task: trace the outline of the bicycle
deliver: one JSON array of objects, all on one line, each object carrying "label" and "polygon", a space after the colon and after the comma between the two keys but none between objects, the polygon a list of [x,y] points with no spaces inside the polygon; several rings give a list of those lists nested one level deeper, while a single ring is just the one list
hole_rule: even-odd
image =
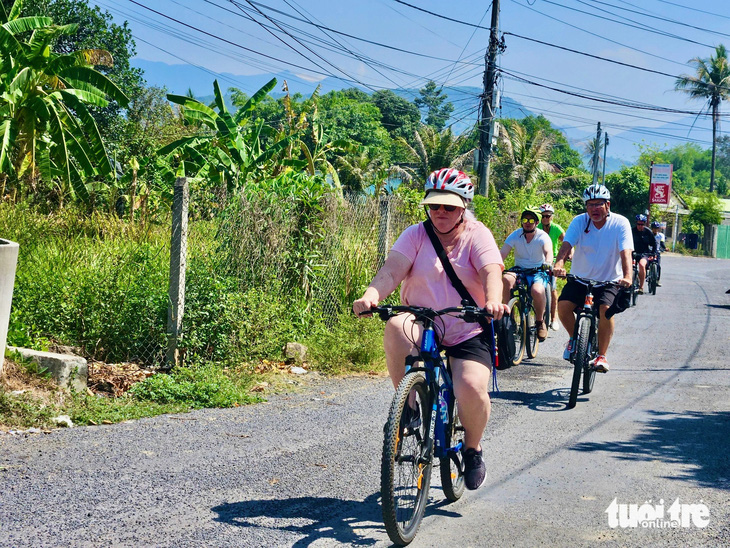
[{"label": "bicycle", "polygon": [[587,291],[583,306],[576,307],[577,316],[573,333],[573,345],[569,361],[574,364],[574,368],[569,399],[567,409],[575,407],[581,382],[581,375],[583,379],[583,394],[588,394],[592,392],[596,373],[590,363],[598,354],[598,329],[599,313],[598,306],[594,304],[593,289],[612,285],[616,286],[618,282],[601,282],[581,277],[571,274],[567,274],[566,278],[587,286]]},{"label": "bicycle", "polygon": [[658,284],[658,276],[659,278],[657,258],[656,255],[648,255],[647,273],[646,277],[647,277],[648,290],[651,295],[656,295],[656,291]]},{"label": "bicycle", "polygon": [[[536,358],[539,345],[539,340],[537,336],[536,315],[530,290],[528,286],[526,277],[542,271],[547,271],[550,277],[550,271],[544,267],[526,269],[519,267],[513,267],[507,270],[516,274],[516,283],[512,291],[512,297],[508,304],[512,321],[515,344],[515,352],[511,365],[515,366],[521,363],[526,349],[528,359]],[[546,326],[550,325],[551,290],[549,284],[546,288],[546,304],[543,319]]]},{"label": "bicycle", "polygon": [[395,544],[406,545],[414,539],[424,514],[427,502],[434,459],[439,458],[440,475],[444,494],[449,501],[457,501],[464,492],[464,465],[461,456],[464,430],[458,417],[458,406],[454,393],[450,365],[444,362],[437,339],[437,317],[450,314],[470,322],[477,322],[482,318],[491,317],[484,309],[471,306],[447,308],[439,311],[428,308],[408,306],[385,306],[371,308],[384,322],[401,312],[415,315],[415,321],[424,327],[419,356],[409,356],[406,360],[406,374],[396,389],[384,429],[384,440],[381,464],[381,493],[383,520],[389,537]]}]

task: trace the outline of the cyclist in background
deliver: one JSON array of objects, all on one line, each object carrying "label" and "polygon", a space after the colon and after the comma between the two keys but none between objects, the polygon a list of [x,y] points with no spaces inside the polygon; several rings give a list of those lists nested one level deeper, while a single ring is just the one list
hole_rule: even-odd
[{"label": "cyclist in background", "polygon": [[[553,257],[557,257],[557,254],[564,237],[565,231],[560,225],[551,222],[554,214],[554,209],[551,204],[546,203],[540,206],[541,220],[537,228],[546,232],[552,241],[553,251]],[[557,303],[558,299],[557,286],[557,278],[553,275],[550,281],[552,297],[551,300],[550,321],[551,319],[550,328],[556,331],[559,329],[556,319]]]},{"label": "cyclist in background", "polygon": [[661,223],[655,221],[651,223],[651,229],[654,235],[656,244],[655,248],[656,252],[657,276],[657,286],[661,288],[661,284],[659,281],[661,277],[661,253],[666,251],[665,236],[663,232],[661,232]]},{"label": "cyclist in background", "polygon": [[[521,227],[513,232],[506,238],[505,243],[500,251],[503,261],[514,247],[514,266],[527,269],[538,268],[544,265],[552,266],[553,258],[553,245],[547,233],[537,228],[540,211],[527,208],[521,214]],[[536,319],[535,324],[538,340],[543,341],[548,336],[547,327],[543,321],[546,303],[546,292],[550,287],[550,281],[547,272],[542,271],[526,276],[526,281],[532,295]],[[503,273],[503,303],[508,303],[517,279],[516,274],[508,271]]]},{"label": "cyclist in background", "polygon": [[[583,194],[586,212],[573,218],[567,230],[554,267],[555,276],[562,277],[566,275],[564,264],[572,249],[575,248],[571,266],[571,274],[598,281],[615,281],[622,287],[630,287],[632,283],[632,256],[633,246],[630,223],[625,217],[610,212],[610,193],[604,185],[596,184],[586,188]],[[598,354],[591,364],[597,372],[607,373],[609,368],[606,356],[614,330],[614,319],[611,314],[607,319],[606,313],[615,303],[620,288],[610,285],[593,290],[595,301],[599,306]],[[558,311],[561,322],[570,336],[563,357],[569,361],[572,350],[576,307],[583,305],[587,288],[578,282],[570,280],[566,283],[559,298]]]},{"label": "cyclist in background", "polygon": [[647,217],[641,213],[635,216],[636,222],[635,228],[632,229],[634,252],[637,256],[639,275],[639,286],[638,293],[643,295],[643,289],[646,276],[646,268],[648,261],[647,257],[640,257],[637,255],[655,253],[656,242],[652,231],[646,227]]},{"label": "cyclist in background", "polygon": [[[425,183],[426,196],[421,203],[456,273],[478,306],[485,308],[496,319],[500,319],[507,308],[501,301],[501,274],[504,266],[492,233],[467,208],[474,195],[474,186],[467,175],[455,169],[443,168],[430,174]],[[488,390],[492,364],[490,351],[483,339],[480,325],[446,315],[440,318],[439,342],[449,359],[456,398],[459,403],[459,417],[464,428],[464,476],[467,489],[476,489],[484,480],[486,473],[480,442],[489,418],[491,406]],[[462,306],[462,299],[445,272],[422,222],[405,229],[393,246],[385,262],[361,297],[353,302],[353,311],[357,316],[370,310],[401,285],[400,296],[402,304],[437,309]],[[410,355],[419,355],[421,327],[410,313],[392,317],[386,324],[384,335],[386,362],[391,380],[396,388],[405,374],[405,358]]]}]

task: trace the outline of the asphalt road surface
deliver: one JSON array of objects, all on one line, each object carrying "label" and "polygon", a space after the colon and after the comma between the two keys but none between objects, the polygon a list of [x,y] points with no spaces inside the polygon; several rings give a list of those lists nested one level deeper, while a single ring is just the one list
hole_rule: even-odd
[{"label": "asphalt road surface", "polygon": [[[618,316],[616,334],[608,356],[612,371],[597,377],[593,393],[579,397],[576,409],[566,409],[572,367],[560,358],[567,334],[551,332],[536,359],[499,374],[499,393],[493,393],[493,415],[483,441],[489,474],[484,486],[447,505],[435,472],[426,517],[412,546],[622,546],[730,546],[730,365],[730,294],[730,261],[665,255],[663,283],[656,296],[642,295],[637,306]],[[159,417],[116,425],[74,428],[46,435],[0,436],[0,546],[161,546],[168,547],[389,546],[380,515],[379,474],[382,428],[393,391],[388,380],[379,376],[331,380],[311,378],[302,392],[272,397],[267,404]]]}]

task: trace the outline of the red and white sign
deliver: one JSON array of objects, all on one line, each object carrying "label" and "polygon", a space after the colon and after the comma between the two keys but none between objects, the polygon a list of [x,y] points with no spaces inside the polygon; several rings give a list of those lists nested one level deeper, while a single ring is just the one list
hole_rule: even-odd
[{"label": "red and white sign", "polygon": [[663,204],[668,205],[670,201],[673,164],[653,164],[651,168],[650,193],[649,204]]}]

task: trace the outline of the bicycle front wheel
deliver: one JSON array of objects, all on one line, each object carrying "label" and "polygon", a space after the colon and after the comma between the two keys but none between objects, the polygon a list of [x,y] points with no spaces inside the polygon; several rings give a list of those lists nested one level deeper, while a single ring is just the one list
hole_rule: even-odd
[{"label": "bicycle front wheel", "polygon": [[587,356],[584,364],[583,387],[583,394],[587,394],[591,393],[596,375],[596,372],[591,365],[591,361],[598,355],[598,347],[597,334],[591,327],[589,319],[585,318],[583,321],[588,325],[590,335],[588,348],[586,354]]},{"label": "bicycle front wheel", "polygon": [[457,401],[453,398],[453,405],[449,405],[449,421],[446,427],[446,434],[445,438],[449,448],[448,455],[440,459],[440,473],[443,491],[445,496],[448,500],[453,502],[459,500],[463,493],[465,488],[463,473],[463,462],[461,458],[461,452],[453,449],[458,446],[461,441],[463,445],[464,430],[458,415],[458,406]]},{"label": "bicycle front wheel", "polygon": [[588,318],[578,317],[577,336],[574,342],[576,349],[574,356],[574,369],[568,405],[568,408],[572,408],[576,405],[577,401],[578,392],[580,388],[580,384],[581,376],[589,359],[588,351],[590,336],[590,322]]},{"label": "bicycle front wheel", "polygon": [[537,333],[537,326],[536,328],[537,319],[534,307],[531,305],[527,312],[526,319],[527,328],[526,331],[526,349],[528,358],[536,358],[539,345]]},{"label": "bicycle front wheel", "polygon": [[649,272],[647,276],[648,280],[648,285],[649,291],[651,295],[656,295],[657,283],[657,269],[656,264],[652,263],[649,269]]},{"label": "bicycle front wheel", "polygon": [[386,530],[392,542],[401,545],[405,545],[411,542],[415,536],[420,525],[426,507],[430,485],[433,446],[429,439],[432,404],[432,395],[423,372],[418,371],[406,375],[397,388],[390,410],[386,426],[381,464],[381,493],[383,517]]},{"label": "bicycle front wheel", "polygon": [[527,324],[521,301],[517,298],[513,298],[508,304],[510,311],[512,330],[514,341],[514,350],[512,362],[512,366],[519,365],[522,361],[525,349]]}]

